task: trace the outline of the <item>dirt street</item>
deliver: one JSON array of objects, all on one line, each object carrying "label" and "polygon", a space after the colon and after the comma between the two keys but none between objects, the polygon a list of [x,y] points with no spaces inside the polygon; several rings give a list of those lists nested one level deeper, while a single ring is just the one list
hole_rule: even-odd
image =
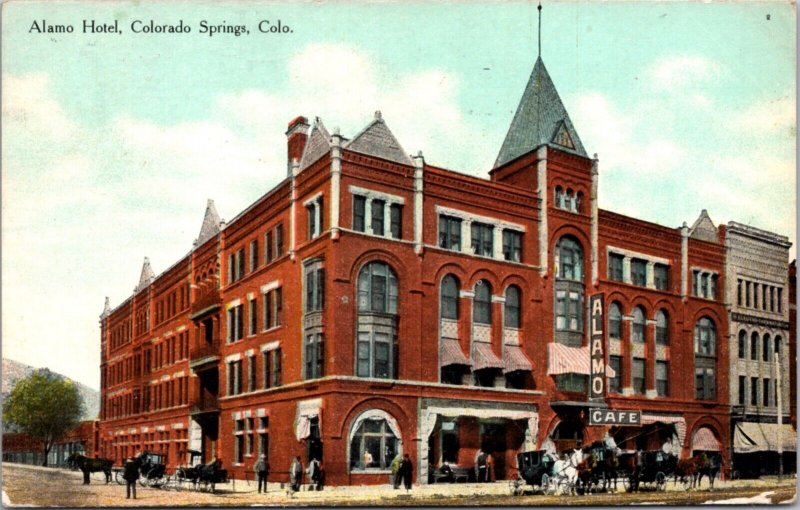
[{"label": "dirt street", "polygon": [[151,506],[326,506],[504,506],[581,505],[604,506],[639,503],[689,505],[735,498],[759,498],[737,501],[741,503],[761,502],[766,503],[788,502],[796,496],[796,478],[787,478],[778,483],[776,479],[719,482],[711,492],[705,483],[701,489],[687,492],[669,482],[667,492],[596,494],[581,496],[547,496],[539,495],[511,496],[508,483],[498,482],[491,484],[457,484],[416,486],[408,493],[404,490],[393,490],[391,486],[365,487],[336,487],[317,492],[302,491],[291,497],[277,484],[270,484],[268,495],[258,495],[252,482],[220,485],[217,494],[138,487],[136,500],[125,500],[125,487],[114,482],[106,485],[101,474],[93,474],[91,486],[83,486],[80,472],[58,470],[3,463],[3,505],[65,506],[71,507],[132,506],[138,507]]}]

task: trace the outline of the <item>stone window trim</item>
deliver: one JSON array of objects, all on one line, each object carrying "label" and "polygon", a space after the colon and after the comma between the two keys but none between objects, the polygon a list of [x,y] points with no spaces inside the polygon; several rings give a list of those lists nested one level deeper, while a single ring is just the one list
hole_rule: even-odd
[{"label": "stone window trim", "polygon": [[479,223],[492,227],[493,238],[492,249],[493,252],[491,256],[484,256],[487,258],[505,260],[503,252],[503,230],[512,230],[524,234],[527,230],[524,225],[505,221],[496,218],[479,215],[460,210],[439,205],[435,205],[436,217],[445,216],[453,217],[461,220],[461,248],[460,252],[466,254],[474,256],[480,256],[473,253],[472,246],[472,223]]},{"label": "stone window trim", "polygon": [[[669,269],[671,267],[670,260],[665,258],[608,245],[606,248],[607,261],[610,260],[612,254],[623,257],[623,266],[622,283],[633,285],[631,266],[632,259],[644,260],[646,264],[646,283],[645,287],[651,289],[656,289],[655,276],[655,264],[665,266]],[[607,276],[609,274],[607,269]]]},{"label": "stone window trim", "polygon": [[[695,289],[692,287],[691,296],[706,299],[715,300],[719,298],[720,291],[717,287],[719,284],[719,280],[720,272],[699,266],[690,266],[688,272],[694,279],[694,274],[698,272],[698,277],[702,278],[704,277],[708,279],[709,283],[712,287],[712,295],[710,296],[705,295],[705,290],[701,289],[701,293],[695,293]],[[691,285],[694,287],[694,280]],[[711,282],[713,278],[713,285]]]},{"label": "stone window trim", "polygon": [[[363,230],[357,230],[353,227],[353,231],[388,239],[397,239],[392,234],[392,205],[405,205],[405,198],[400,196],[350,185],[349,190],[353,197],[359,196],[365,198],[364,213],[364,221]],[[377,234],[373,232],[372,223],[372,203],[376,200],[383,202],[383,234]],[[355,208],[352,213],[355,215]]]}]

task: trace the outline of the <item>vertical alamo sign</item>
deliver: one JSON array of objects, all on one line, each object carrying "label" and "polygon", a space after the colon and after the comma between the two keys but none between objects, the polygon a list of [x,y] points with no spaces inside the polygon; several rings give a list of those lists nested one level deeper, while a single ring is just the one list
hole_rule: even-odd
[{"label": "vertical alamo sign", "polygon": [[603,304],[603,293],[590,296],[590,376],[589,395],[590,399],[602,399],[605,395],[606,380],[605,357],[604,321]]}]

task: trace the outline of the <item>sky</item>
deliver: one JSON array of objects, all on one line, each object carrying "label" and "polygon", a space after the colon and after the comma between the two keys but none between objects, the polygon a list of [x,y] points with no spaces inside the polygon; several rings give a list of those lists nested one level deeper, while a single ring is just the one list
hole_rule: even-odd
[{"label": "sky", "polygon": [[[383,2],[224,3],[24,2],[5,2],[2,24],[2,356],[35,366],[46,366],[97,389],[99,385],[99,318],[106,295],[114,308],[133,294],[146,255],[158,275],[191,250],[200,228],[207,199],[212,197],[222,218],[230,220],[286,176],[286,123],[299,115],[322,118],[329,130],[338,127],[349,137],[368,124],[378,109],[407,152],[422,150],[428,163],[484,177],[492,167],[537,56],[537,12],[532,2],[415,3]],[[796,243],[796,79],[796,12],[790,2],[624,2],[544,2],[541,55],[588,153],[600,157],[600,207],[672,227],[693,222],[704,208],[716,224],[737,221],[783,234]],[[134,33],[132,25],[147,26],[153,24],[191,27],[185,34]],[[83,34],[83,20],[118,24],[121,33]],[[204,33],[203,26],[245,27],[250,33]],[[73,33],[39,33],[47,26],[72,25]],[[280,27],[289,32],[261,33],[257,28],[261,26]]]}]

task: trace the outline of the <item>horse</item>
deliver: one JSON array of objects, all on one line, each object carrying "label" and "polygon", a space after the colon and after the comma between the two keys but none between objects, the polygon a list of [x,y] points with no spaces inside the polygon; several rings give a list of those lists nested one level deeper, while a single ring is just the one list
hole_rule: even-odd
[{"label": "horse", "polygon": [[718,453],[707,455],[703,452],[700,456],[705,459],[705,462],[701,462],[698,466],[697,475],[697,486],[699,487],[703,476],[707,476],[709,480],[710,488],[713,491],[714,481],[718,475],[722,467],[722,456]]},{"label": "horse", "polygon": [[675,483],[677,484],[678,480],[689,488],[699,487],[702,476],[707,476],[710,482],[710,486],[713,490],[713,482],[721,468],[721,458],[719,454],[712,455],[713,461],[704,452],[691,458],[679,460],[675,470]]},{"label": "horse", "polygon": [[215,484],[218,482],[223,482],[227,474],[225,470],[221,469],[222,461],[218,459],[212,459],[209,463],[197,465],[197,477],[195,484],[200,483],[206,486],[210,485],[212,494],[215,492]]},{"label": "horse", "polygon": [[581,461],[581,451],[576,449],[564,459],[560,459],[555,462],[553,466],[552,471],[556,485],[566,484],[567,490],[570,494],[574,493],[578,478],[577,466]]},{"label": "horse", "polygon": [[599,486],[599,481],[602,480],[603,486],[603,490],[609,490],[612,479],[614,482],[614,489],[616,492],[616,483],[618,463],[617,452],[616,446],[610,447],[603,442],[598,441],[583,450],[584,454],[588,454],[589,468],[589,478],[592,483]]},{"label": "horse", "polygon": [[72,453],[67,459],[67,463],[74,463],[83,472],[84,478],[84,484],[90,484],[89,477],[90,473],[102,471],[106,477],[106,485],[111,481],[111,468],[113,464],[113,460],[102,458],[89,458],[83,455],[76,453]]}]

